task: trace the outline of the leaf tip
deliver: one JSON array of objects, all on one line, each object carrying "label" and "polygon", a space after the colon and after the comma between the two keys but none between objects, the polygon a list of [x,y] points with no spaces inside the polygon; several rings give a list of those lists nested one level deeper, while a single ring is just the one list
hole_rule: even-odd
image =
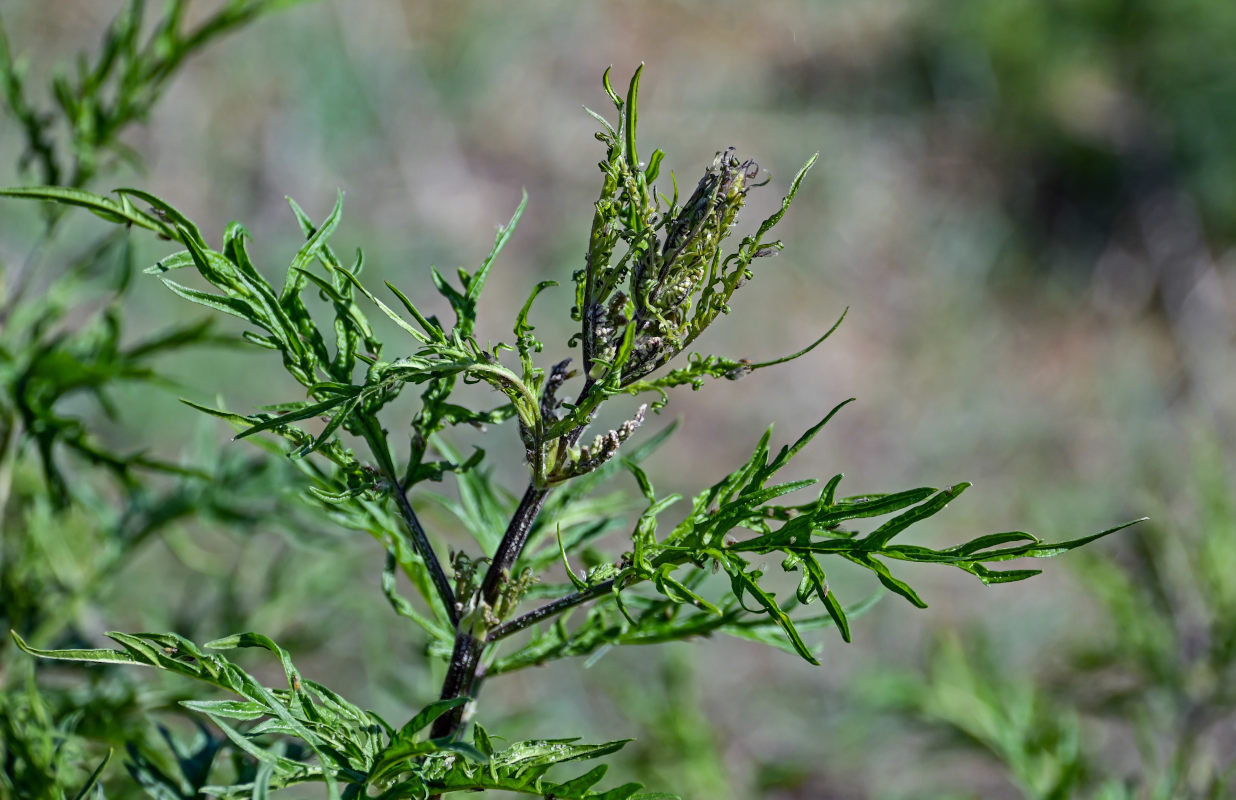
[{"label": "leaf tip", "polygon": [[14,629],[10,629],[10,635],[17,647],[22,651],[30,655],[34,655],[33,651],[20,635]]}]

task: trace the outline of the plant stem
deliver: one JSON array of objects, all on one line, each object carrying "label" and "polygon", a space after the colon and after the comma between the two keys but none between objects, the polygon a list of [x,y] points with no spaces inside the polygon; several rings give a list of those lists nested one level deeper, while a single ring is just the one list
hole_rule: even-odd
[{"label": "plant stem", "polygon": [[495,628],[487,635],[485,643],[490,644],[526,628],[542,620],[556,615],[576,606],[610,592],[617,579],[608,579],[579,592],[555,600]]},{"label": "plant stem", "polygon": [[[525,544],[532,525],[543,506],[549,489],[537,487],[533,481],[528,487],[508,526],[482,583],[479,596],[483,602],[492,606],[497,599],[502,587]],[[452,699],[471,695],[481,664],[480,659],[486,642],[473,634],[472,630],[457,627],[456,639],[450,665],[443,684],[441,699]],[[431,733],[432,738],[448,737],[454,735],[462,725],[464,708],[458,707],[439,717],[434,723]]]},{"label": "plant stem", "polygon": [[386,435],[375,417],[366,414],[363,419],[363,435],[371,450],[385,479],[390,483],[397,507],[410,535],[414,548],[424,562],[452,625],[457,626],[459,621],[459,612],[451,585],[431,544],[413,509],[399,480],[386,443]]},{"label": "plant stem", "polygon": [[414,511],[401,484],[393,473],[388,477],[393,486],[397,507],[411,535],[415,549],[422,557],[452,625],[459,625],[459,611],[451,585],[429,541],[428,537]]},{"label": "plant stem", "polygon": [[481,588],[481,596],[485,602],[492,606],[498,598],[503,584],[509,577],[516,561],[526,545],[529,532],[547,497],[549,489],[536,486],[533,481],[527,488],[493,557],[492,562],[484,577]]},{"label": "plant stem", "polygon": [[[526,545],[531,528],[543,507],[550,488],[538,486],[534,478],[529,484],[495,552],[492,562],[483,579],[479,593],[480,600],[492,607],[497,601],[503,585],[509,579],[511,571]],[[451,660],[443,685],[441,700],[473,695],[481,665],[481,655],[489,639],[478,638],[471,629],[461,629],[456,621],[456,638]],[[436,738],[454,736],[463,723],[464,707],[458,707],[439,717],[431,728],[431,737]],[[577,398],[577,406],[587,402],[595,389],[595,382],[587,378]],[[568,446],[574,446],[587,426],[581,423],[564,436]]]}]

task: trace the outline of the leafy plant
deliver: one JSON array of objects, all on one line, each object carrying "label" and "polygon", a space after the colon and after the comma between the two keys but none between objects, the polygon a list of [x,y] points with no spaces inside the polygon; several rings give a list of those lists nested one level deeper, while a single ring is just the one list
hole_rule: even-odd
[{"label": "leafy plant", "polygon": [[[612,124],[599,113],[602,182],[583,266],[574,275],[575,358],[539,364],[544,345],[530,321],[536,300],[557,284],[538,283],[515,315],[509,343],[484,343],[476,337],[478,299],[528,200],[522,201],[475,272],[430,275],[455,320],[428,315],[398,286],[385,301],[361,282],[364,253],[343,261],[330,244],[341,222],[342,197],[320,224],[290,204],[305,239],[276,287],[248,256],[248,230],[232,222],[215,250],[188,216],[157,196],[129,187],[105,197],[71,185],[4,189],[1,195],[85,208],[116,226],[150,232],[181,247],[147,269],[182,298],[245,322],[244,341],[274,352],[304,393],[246,415],[191,402],[190,406],[234,425],[238,438],[274,437],[299,470],[307,507],[343,527],[370,533],[384,549],[383,591],[395,612],[417,626],[446,668],[440,697],[397,726],[299,674],[286,650],[261,633],[240,633],[199,646],[179,634],[108,634],[122,649],[41,647],[14,633],[16,645],[32,655],[64,661],[142,665],[205,682],[240,699],[190,699],[179,705],[209,718],[228,741],[202,738],[192,746],[167,735],[180,774],[163,769],[147,754],[131,755],[129,769],[154,796],[262,797],[270,790],[303,783],[322,783],[329,797],[420,798],[489,788],[573,800],[663,797],[630,783],[599,792],[606,763],[564,780],[546,776],[558,764],[602,758],[623,747],[623,740],[588,746],[571,739],[527,740],[500,749],[474,717],[482,685],[491,678],[558,658],[595,654],[611,646],[675,641],[717,632],[767,643],[819,664],[806,632],[832,626],[848,642],[852,612],[831,589],[824,565],[843,560],[868,570],[884,588],[923,608],[927,603],[888,566],[891,560],[954,566],[992,584],[1027,579],[1039,570],[992,568],[1001,561],[1059,555],[1125,527],[1053,544],[1021,531],[995,533],[939,550],[898,540],[909,527],[937,514],[970,484],[842,497],[837,474],[810,498],[784,505],[780,499],[818,483],[812,480],[778,481],[778,474],[848,402],[840,404],[789,444],[774,448],[771,428],[758,438],[750,458],[692,498],[673,525],[663,520],[684,498],[657,493],[641,464],[670,433],[634,442],[648,410],[664,409],[673,387],[732,379],[803,356],[825,340],[841,320],[797,353],[762,364],[690,350],[701,334],[730,310],[737,292],[783,244],[768,237],[787,211],[815,157],[794,176],[778,210],[733,244],[730,239],[749,192],[767,183],[757,162],[721,150],[684,199],[673,175],[663,179],[660,149],[642,160],[636,143],[640,68],[622,95],[603,79],[618,119]],[[453,428],[506,424],[516,427],[526,460],[528,485],[517,499],[492,482],[483,449],[464,458],[451,442]],[[614,552],[596,556],[605,536],[623,527],[623,515],[602,488],[630,473],[645,505]],[[264,649],[280,659],[287,687],[270,688],[222,653],[244,647]],[[427,502],[448,510],[471,539],[430,537],[415,506]],[[496,391],[496,404],[478,408],[459,400],[458,388],[481,383]],[[623,407],[626,421],[605,433],[584,438],[602,408]],[[420,394],[416,412],[395,424],[393,402],[407,388]],[[786,594],[761,564],[774,554],[798,587]],[[367,318],[374,308],[399,328],[401,339],[386,343]],[[449,477],[458,498],[423,490]],[[182,283],[181,273],[198,274],[206,289]],[[417,592],[411,600],[398,591],[401,576]],[[317,298],[330,310],[327,321],[312,313]],[[460,549],[443,559],[445,541]]]},{"label": "leafy plant", "polygon": [[[1236,523],[1232,464],[1211,438],[1197,439],[1188,449],[1193,462],[1193,480],[1173,504],[1175,525],[1143,525],[1122,540],[1113,558],[1088,554],[1076,563],[1078,582],[1094,602],[1097,618],[1084,638],[1066,637],[1048,647],[1070,667],[1066,672],[1036,663],[1035,674],[1024,676],[980,635],[942,637],[933,647],[922,675],[883,675],[868,681],[867,692],[878,706],[903,712],[935,731],[948,734],[953,749],[996,763],[1026,798],[1151,798],[1228,798],[1236,786],[1223,738],[1236,706],[1230,687],[1236,660],[1229,621],[1235,594],[1233,532]],[[1134,763],[1102,746],[1109,741],[1132,742],[1137,756]]]},{"label": "leafy plant", "polygon": [[[256,529],[286,525],[311,539],[316,526],[285,493],[290,467],[267,455],[217,452],[196,434],[182,442],[184,459],[155,459],[143,446],[128,442],[122,447],[100,435],[100,416],[114,425],[135,415],[116,395],[127,384],[166,389],[174,384],[160,372],[160,358],[199,346],[227,344],[206,321],[191,321],[135,340],[126,330],[126,305],[136,258],[128,232],[116,228],[67,256],[59,243],[61,208],[50,206],[27,257],[0,265],[0,624],[38,646],[83,642],[88,636],[88,617],[133,576],[133,564],[161,543],[177,553],[188,553],[186,526],[211,523],[243,541]],[[16,57],[0,25],[0,83],[7,109],[20,126],[28,144],[18,167],[72,192],[138,158],[122,143],[125,132],[145,118],[184,61],[223,35],[288,2],[229,2],[185,25],[187,2],[172,2],[153,20],[141,0],[132,0],[121,10],[96,55],[80,57],[76,74],[57,74],[52,81],[50,109],[35,101],[24,60]],[[7,641],[0,643],[0,798],[59,798],[96,796],[113,749],[125,748],[131,767],[147,761],[158,742],[150,737],[149,714],[179,697],[139,687],[120,671],[94,675],[73,685],[35,684],[31,661]],[[199,560],[184,577],[217,591],[223,607],[237,607],[228,577]],[[111,797],[145,796],[135,782],[130,789],[112,788]],[[296,586],[287,585],[287,602],[296,600]]]}]

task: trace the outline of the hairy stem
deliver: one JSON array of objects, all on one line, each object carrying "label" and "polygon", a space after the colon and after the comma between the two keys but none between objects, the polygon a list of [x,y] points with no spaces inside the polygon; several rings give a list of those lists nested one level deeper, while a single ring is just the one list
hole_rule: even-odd
[{"label": "hairy stem", "polygon": [[[480,592],[482,601],[492,606],[498,598],[502,586],[523,549],[532,525],[543,506],[549,490],[530,483],[498,547],[492,562],[483,580]],[[481,655],[486,642],[474,635],[472,630],[458,627],[450,665],[443,684],[441,699],[451,699],[471,695],[481,664]],[[464,709],[459,706],[435,720],[431,733],[432,739],[454,735],[462,725]]]},{"label": "hairy stem", "polygon": [[[492,607],[498,598],[502,588],[527,543],[529,532],[543,507],[550,488],[538,486],[534,479],[529,484],[499,544],[481,585],[480,599]],[[488,639],[477,638],[471,629],[460,629],[457,622],[456,641],[450,664],[443,685],[441,699],[452,699],[473,694],[481,664],[481,656]],[[463,708],[456,708],[436,720],[430,733],[433,738],[452,736],[457,733],[462,724],[464,712]],[[589,378],[581,389],[577,404],[585,403],[594,391],[595,385]],[[587,426],[580,424],[566,435],[567,444],[574,446]]]},{"label": "hairy stem", "polygon": [[608,579],[579,592],[557,599],[495,628],[486,637],[485,644],[490,644],[564,611],[610,592],[617,579]]}]

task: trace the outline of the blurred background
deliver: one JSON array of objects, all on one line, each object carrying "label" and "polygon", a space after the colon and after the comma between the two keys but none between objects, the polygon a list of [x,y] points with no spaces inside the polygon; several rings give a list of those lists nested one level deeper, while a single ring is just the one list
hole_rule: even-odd
[{"label": "blurred background", "polygon": [[[779,232],[786,251],[766,261],[700,349],[759,362],[799,349],[851,309],[839,332],[805,359],[725,384],[678,392],[657,425],[681,415],[684,427],[649,466],[659,490],[691,494],[746,458],[767,423],[784,443],[847,397],[858,397],[794,464],[795,477],[844,473],[851,494],[972,480],[976,486],[917,535],[937,546],[992,531],[1023,529],[1051,539],[1075,538],[1144,515],[1152,522],[1054,562],[1035,580],[995,588],[944,570],[905,570],[931,608],[921,612],[890,596],[854,623],[854,644],[826,634],[821,668],[738,639],[611,652],[586,671],[568,661],[502,679],[486,689],[495,734],[635,738],[620,772],[693,798],[883,798],[1202,797],[1231,766],[1235,716],[1227,686],[1236,647],[1236,535],[1233,444],[1236,433],[1236,4],[1214,0],[927,0],[565,2],[318,0],[261,19],[189,62],[149,120],[124,139],[146,162],[94,188],[139,185],[180,207],[214,243],[228,220],[241,219],[255,236],[255,261],[275,274],[300,239],[285,194],[321,220],[341,188],[347,198],[336,250],[364,247],[370,286],[387,279],[435,311],[428,266],[474,268],[527,189],[530,204],[482,299],[480,338],[503,339],[532,281],[568,278],[581,266],[603,152],[583,105],[607,113],[600,75],[611,64],[619,86],[642,61],[641,139],[689,187],[723,147],[760,161],[772,182],[751,195],[747,224],[775,208],[795,171],[816,151],[821,155]],[[189,518],[179,544],[151,547],[121,585],[83,613],[101,629],[174,629],[212,639],[229,619],[250,619],[293,651],[302,670],[360,703],[393,713],[434,697],[438,678],[380,595],[381,546],[363,537],[214,537]],[[98,421],[108,439],[176,458],[192,448],[224,448],[229,430],[200,421],[176,397],[246,409],[291,398],[268,354],[209,350],[164,366],[181,385],[122,395],[117,421]],[[6,0],[1,14],[12,46],[39,76],[97,41],[119,2]],[[127,298],[127,327],[136,338],[195,311],[141,275]],[[566,356],[571,295],[566,287],[544,297],[535,320],[550,363]],[[0,257],[12,263],[29,247],[38,210],[6,201],[0,214]],[[0,123],[0,184],[35,182],[13,168],[24,142],[15,124]],[[863,576],[837,571],[834,587],[852,603],[878,588]],[[208,559],[224,582],[164,577],[192,559]],[[1050,796],[1039,777],[1074,768],[1076,793]],[[513,431],[499,431],[491,452],[517,454]],[[69,230],[98,230],[76,213]],[[517,492],[518,470],[498,473]],[[166,252],[145,241],[148,262]]]}]

